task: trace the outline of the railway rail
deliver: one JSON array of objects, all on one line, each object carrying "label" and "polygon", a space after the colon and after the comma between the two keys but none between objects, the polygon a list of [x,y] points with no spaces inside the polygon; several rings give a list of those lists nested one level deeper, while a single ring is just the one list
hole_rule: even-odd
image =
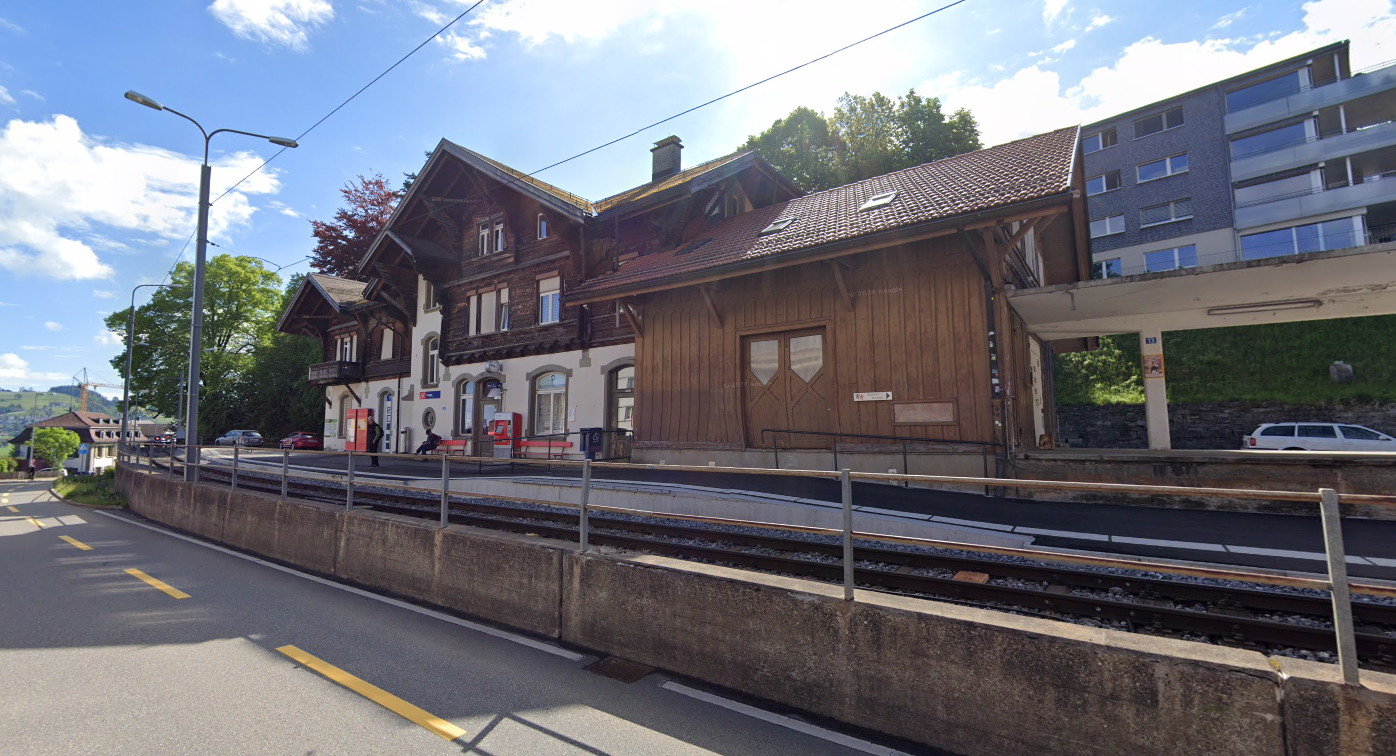
[{"label": "railway rail", "polygon": [[[860,588],[901,593],[1058,619],[1092,619],[1136,632],[1187,637],[1200,635],[1220,644],[1263,649],[1299,649],[1333,654],[1337,646],[1331,624],[1332,605],[1326,596],[1183,581],[921,551],[882,548],[854,542],[854,578]],[[842,544],[777,535],[735,532],[730,529],[666,523],[592,512],[588,539],[594,544],[836,582],[843,578]],[[578,514],[560,506],[554,510],[451,494],[449,522],[573,541],[579,539]],[[1371,668],[1396,670],[1396,604],[1354,600],[1356,654]],[[422,518],[439,517],[438,495],[423,489],[421,496],[387,493],[362,483],[355,489],[354,506]],[[347,491],[343,485],[289,480],[289,495],[344,506]],[[239,488],[281,494],[280,477],[243,469],[237,474]],[[225,468],[203,467],[200,473],[201,482],[229,484],[233,474]]]}]

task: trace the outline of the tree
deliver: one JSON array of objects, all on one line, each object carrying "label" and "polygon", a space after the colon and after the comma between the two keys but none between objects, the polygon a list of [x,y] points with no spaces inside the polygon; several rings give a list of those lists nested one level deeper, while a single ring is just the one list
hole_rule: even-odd
[{"label": "tree", "polygon": [[[237,393],[242,399],[242,408],[247,417],[246,426],[258,429],[270,439],[279,438],[293,431],[319,432],[324,420],[324,398],[320,390],[306,381],[309,366],[323,360],[323,346],[318,340],[302,335],[287,334],[273,331],[265,343],[254,354],[253,365],[241,376]],[[282,295],[280,308],[283,312],[299,288],[304,276],[299,274],[289,280]]]},{"label": "tree", "polygon": [[331,222],[311,220],[312,234],[317,241],[311,256],[311,266],[322,273],[345,278],[359,278],[356,268],[393,212],[399,197],[380,173],[368,178],[360,175],[340,189],[346,205],[337,210]]},{"label": "tree", "polygon": [[18,466],[18,461],[15,455],[15,449],[12,444],[4,443],[0,445],[0,473],[5,473],[14,472]]},{"label": "tree", "polygon": [[937,98],[919,96],[913,88],[906,96],[893,99],[876,92],[869,96],[846,94],[840,97],[831,119],[804,107],[796,108],[788,117],[778,120],[760,135],[749,137],[744,148],[754,149],[798,185],[813,192],[933,161],[981,148],[977,125],[970,111],[960,109],[947,119]]},{"label": "tree", "polygon": [[[254,364],[253,353],[270,339],[282,300],[279,277],[253,258],[218,255],[207,262],[205,278],[201,407],[201,429],[236,427],[245,416],[241,411],[243,399],[237,392],[240,376]],[[148,303],[136,309],[136,335],[147,344],[134,351],[131,380],[133,403],[154,408],[162,415],[171,416],[178,414],[180,377],[187,373],[189,320],[192,298],[192,264],[180,262],[171,273],[171,287],[159,289]],[[107,328],[125,336],[127,310],[112,313],[106,320]],[[124,371],[125,351],[110,363],[118,370]]]},{"label": "tree", "polygon": [[48,461],[51,467],[58,468],[62,466],[63,462],[77,452],[81,441],[77,433],[63,428],[35,428],[33,433],[31,442],[35,457]]}]

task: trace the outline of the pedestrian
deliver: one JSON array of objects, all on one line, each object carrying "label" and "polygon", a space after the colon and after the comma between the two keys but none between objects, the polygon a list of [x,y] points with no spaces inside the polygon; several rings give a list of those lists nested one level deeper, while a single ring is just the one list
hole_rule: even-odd
[{"label": "pedestrian", "polygon": [[378,453],[384,434],[382,427],[370,416],[367,428],[368,438],[368,450],[370,454],[371,463],[370,467],[379,467]]},{"label": "pedestrian", "polygon": [[36,471],[36,465],[35,461],[32,457],[29,461],[27,469],[28,476],[28,480],[32,481],[35,477]]}]

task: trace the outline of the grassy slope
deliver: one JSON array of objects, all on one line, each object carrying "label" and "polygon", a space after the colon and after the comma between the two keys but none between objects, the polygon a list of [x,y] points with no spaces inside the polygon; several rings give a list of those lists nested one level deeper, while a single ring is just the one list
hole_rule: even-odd
[{"label": "grassy slope", "polygon": [[114,488],[114,474],[109,473],[101,475],[71,476],[56,479],[53,486],[56,493],[63,499],[85,505],[103,507],[125,507],[127,502]]},{"label": "grassy slope", "polygon": [[[1183,403],[1279,401],[1298,405],[1318,405],[1340,401],[1396,402],[1396,316],[1373,317],[1166,333],[1164,338],[1169,402]],[[1102,348],[1095,352],[1058,355],[1054,377],[1058,405],[1143,403],[1138,336],[1130,334],[1102,338]],[[1354,367],[1354,381],[1337,384],[1329,377],[1329,365],[1339,359]]]}]

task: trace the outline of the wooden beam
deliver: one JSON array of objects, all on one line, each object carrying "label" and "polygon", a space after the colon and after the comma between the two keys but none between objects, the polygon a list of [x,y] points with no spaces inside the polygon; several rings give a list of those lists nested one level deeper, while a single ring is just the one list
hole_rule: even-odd
[{"label": "wooden beam", "polygon": [[353,396],[357,405],[362,406],[362,401],[353,388],[351,384],[344,384],[345,389]]},{"label": "wooden beam", "polygon": [[643,333],[640,318],[634,311],[629,302],[622,300],[617,300],[618,306],[620,306],[626,318],[637,336],[643,337]]},{"label": "wooden beam", "polygon": [[706,304],[709,311],[720,329],[723,325],[722,318],[717,308],[712,295],[707,286],[699,286],[698,288]]},{"label": "wooden beam", "polygon": [[844,300],[850,311],[854,308],[853,298],[846,284],[843,274],[842,266],[835,260],[829,260],[828,262],[833,272],[837,286]]},{"label": "wooden beam", "polygon": [[328,407],[333,407],[332,400],[328,396],[328,386],[322,386],[322,396],[325,402]]},{"label": "wooden beam", "polygon": [[1042,217],[1038,217],[1023,222],[1019,229],[1014,233],[1005,245],[1005,248],[1010,250],[1017,246],[1018,244],[1026,235],[1030,231],[1042,220]]}]

